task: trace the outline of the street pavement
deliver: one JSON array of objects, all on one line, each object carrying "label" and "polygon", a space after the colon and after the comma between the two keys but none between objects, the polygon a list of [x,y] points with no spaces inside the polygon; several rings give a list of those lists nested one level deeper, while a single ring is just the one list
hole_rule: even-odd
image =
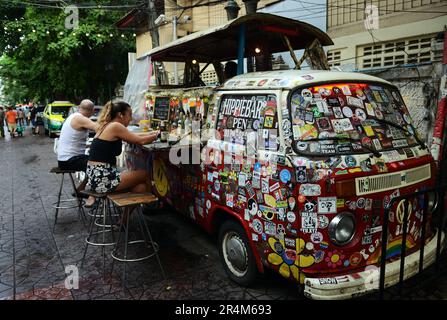
[{"label": "street pavement", "polygon": [[[190,299],[207,300],[303,300],[298,287],[272,272],[266,272],[255,285],[249,288],[241,287],[228,279],[219,260],[216,239],[179,214],[169,209],[158,209],[147,215],[152,234],[160,246],[160,257],[167,276],[164,280],[154,257],[138,263],[128,263],[126,288],[121,287],[122,263],[115,263],[111,274],[110,248],[106,249],[106,269],[103,274],[101,249],[89,246],[83,267],[81,262],[85,246],[86,229],[78,217],[76,209],[62,210],[59,214],[58,222],[53,233],[54,209],[50,206],[56,199],[61,177],[48,172],[57,165],[56,156],[53,151],[53,139],[43,136],[32,136],[28,127],[24,137],[13,139],[0,139],[0,300],[26,299],[39,300],[43,299],[76,300],[104,299],[111,300],[121,299],[176,300]],[[447,299],[447,258],[441,259],[441,271],[437,273],[431,270],[418,279],[410,282],[399,297],[395,288],[386,291],[385,299]],[[78,289],[66,289],[65,281],[74,266],[78,268],[79,276]],[[64,195],[69,196],[72,191],[67,178],[64,187]],[[361,299],[378,299],[371,295]]]}]

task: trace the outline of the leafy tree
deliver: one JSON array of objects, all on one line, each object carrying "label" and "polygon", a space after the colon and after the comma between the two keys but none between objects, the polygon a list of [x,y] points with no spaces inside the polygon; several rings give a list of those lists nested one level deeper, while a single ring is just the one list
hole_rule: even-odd
[{"label": "leafy tree", "polygon": [[[99,9],[79,9],[79,29],[65,29],[66,14],[63,9],[27,6],[24,8],[19,5],[24,1],[8,1],[9,4],[0,4],[0,25],[0,50],[4,53],[0,59],[0,75],[3,85],[3,94],[9,103],[33,100],[42,102],[62,99],[77,102],[83,98],[89,97],[99,103],[103,103],[111,97],[116,86],[124,82],[128,71],[127,52],[135,50],[135,40],[131,32],[124,34],[118,33],[114,25],[125,12]],[[96,1],[97,4],[110,4],[110,1]],[[78,1],[78,4],[83,3],[91,5],[92,1]]]}]

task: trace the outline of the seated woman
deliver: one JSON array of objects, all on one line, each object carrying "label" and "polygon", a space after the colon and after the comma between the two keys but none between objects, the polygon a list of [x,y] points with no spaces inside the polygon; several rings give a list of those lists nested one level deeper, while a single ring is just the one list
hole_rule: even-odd
[{"label": "seated woman", "polygon": [[90,147],[89,159],[86,171],[92,191],[99,193],[107,193],[125,190],[141,193],[146,191],[146,183],[149,178],[149,173],[145,170],[125,171],[120,174],[116,167],[116,156],[120,155],[122,151],[122,140],[129,143],[142,145],[150,143],[157,139],[158,131],[144,136],[140,136],[130,132],[127,128],[132,118],[132,109],[128,103],[121,101],[116,102],[107,102],[99,117],[98,122],[99,127]]}]

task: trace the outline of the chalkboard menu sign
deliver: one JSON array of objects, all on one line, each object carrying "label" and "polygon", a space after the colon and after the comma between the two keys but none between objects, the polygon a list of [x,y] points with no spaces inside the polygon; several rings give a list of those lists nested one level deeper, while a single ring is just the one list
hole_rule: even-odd
[{"label": "chalkboard menu sign", "polygon": [[155,99],[154,112],[154,119],[157,120],[168,120],[169,115],[170,101],[170,97],[156,97]]}]

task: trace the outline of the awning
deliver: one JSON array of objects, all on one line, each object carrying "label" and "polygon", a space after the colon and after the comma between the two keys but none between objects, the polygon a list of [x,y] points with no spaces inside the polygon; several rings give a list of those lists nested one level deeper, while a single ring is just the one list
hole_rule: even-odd
[{"label": "awning", "polygon": [[153,61],[161,61],[180,62],[195,59],[201,62],[224,61],[237,59],[238,55],[238,37],[241,24],[245,24],[246,36],[246,44],[245,57],[252,56],[255,48],[265,48],[270,54],[289,50],[287,46],[284,42],[283,35],[287,36],[294,50],[306,49],[316,38],[324,46],[333,44],[331,38],[324,32],[314,26],[307,23],[271,14],[263,13],[256,13],[254,14],[246,15],[230,21],[228,23],[191,34],[169,43],[163,46],[155,48],[143,55],[140,59],[150,55]]}]

